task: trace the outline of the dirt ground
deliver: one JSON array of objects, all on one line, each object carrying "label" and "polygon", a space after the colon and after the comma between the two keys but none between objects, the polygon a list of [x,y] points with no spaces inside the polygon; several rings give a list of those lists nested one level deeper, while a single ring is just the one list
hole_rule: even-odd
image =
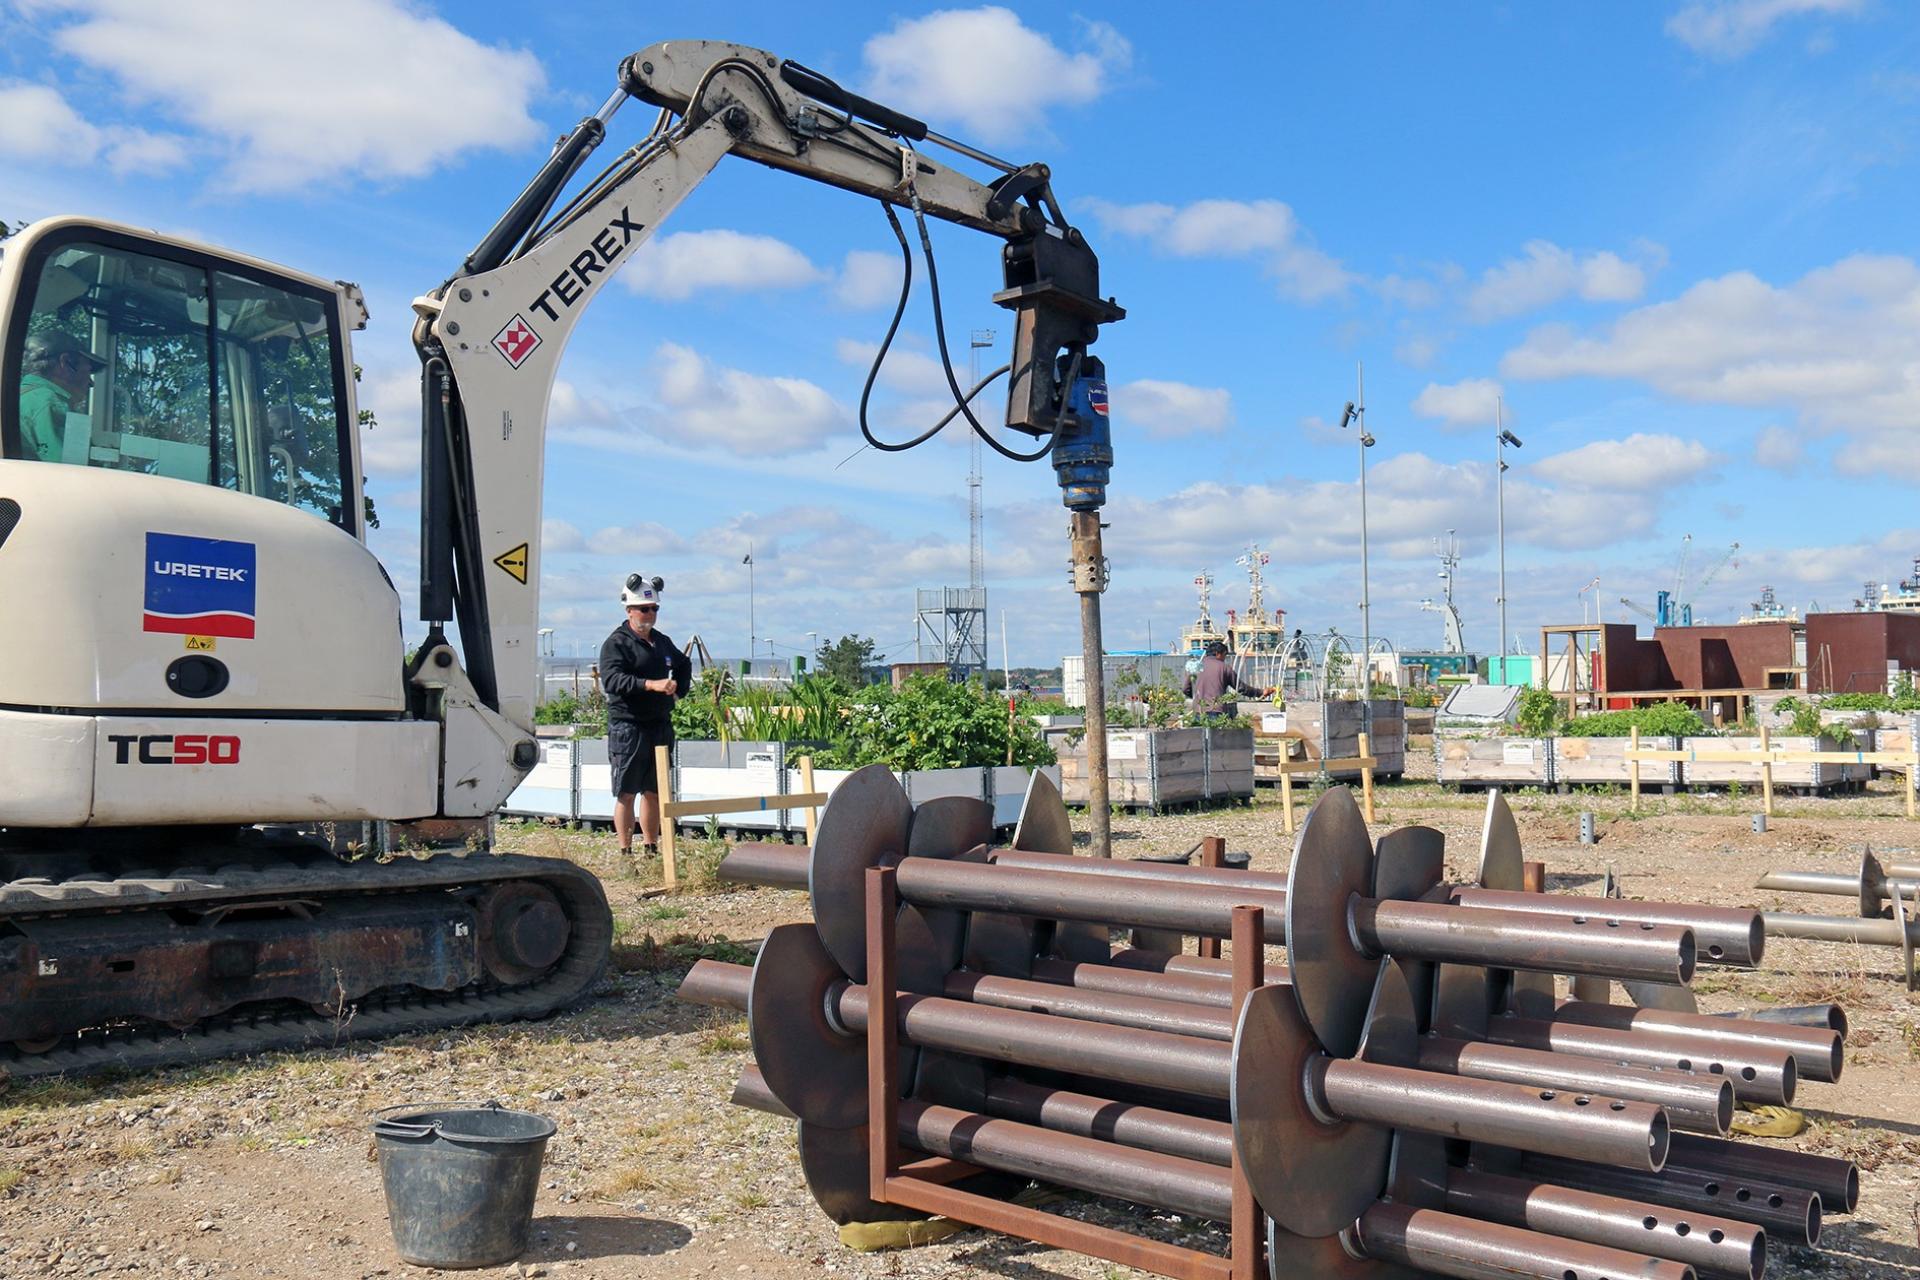
[{"label": "dirt ground", "polygon": [[[727,1094],[749,1055],[742,1020],[672,1000],[678,979],[698,954],[742,960],[770,925],[807,918],[802,893],[720,888],[699,873],[714,853],[696,854],[692,887],[667,897],[642,898],[650,877],[615,867],[607,835],[503,827],[504,848],[574,858],[606,878],[619,925],[614,971],[588,1007],[546,1022],[321,1050],[119,1080],[22,1084],[0,1094],[0,1278],[109,1275],[353,1278],[429,1274],[399,1261],[392,1245],[366,1117],[379,1106],[492,1099],[554,1118],[530,1251],[518,1265],[473,1274],[569,1277],[1000,1277],[1012,1280],[1108,1280],[1134,1271],[973,1231],[915,1250],[862,1255],[846,1249],[807,1196],[793,1152],[791,1123],[730,1107]],[[1854,1217],[1830,1218],[1821,1253],[1775,1251],[1772,1276],[1920,1277],[1920,1002],[1899,982],[1897,950],[1772,939],[1760,971],[1702,970],[1695,988],[1709,1011],[1837,999],[1853,1019],[1847,1066],[1840,1084],[1803,1084],[1799,1100],[1811,1124],[1788,1145],[1858,1161],[1864,1195]],[[1619,869],[1628,896],[1834,913],[1847,901],[1762,893],[1748,887],[1769,867],[1849,870],[1862,843],[1898,857],[1920,849],[1920,824],[1906,821],[1891,782],[1862,797],[1783,801],[1766,834],[1750,831],[1755,796],[1651,796],[1635,817],[1618,794],[1512,795],[1528,857],[1547,861],[1554,890],[1595,891],[1608,864]],[[1282,869],[1288,845],[1270,792],[1255,807],[1113,821],[1117,856],[1180,851],[1215,833],[1263,869]],[[1375,833],[1419,821],[1446,833],[1452,872],[1467,873],[1476,855],[1483,800],[1415,782],[1381,788]],[[1218,1239],[1208,1227],[1085,1197],[1065,1197],[1056,1210],[1177,1239]],[[1598,814],[1600,841],[1577,843],[1579,811]]]}]

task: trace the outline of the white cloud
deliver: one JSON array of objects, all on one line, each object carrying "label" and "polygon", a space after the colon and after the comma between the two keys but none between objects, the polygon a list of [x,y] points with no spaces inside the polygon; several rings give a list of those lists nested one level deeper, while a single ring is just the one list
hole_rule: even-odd
[{"label": "white cloud", "polygon": [[545,517],[542,522],[542,553],[554,553],[578,551],[585,549],[586,544],[584,536],[578,527],[565,520]]},{"label": "white cloud", "polygon": [[639,522],[629,526],[603,528],[592,535],[586,548],[594,553],[649,557],[685,555],[689,550],[686,540],[669,528],[655,522]]},{"label": "white cloud", "polygon": [[0,156],[70,166],[87,166],[102,162],[116,175],[155,174],[178,168],[187,158],[186,146],[179,138],[124,126],[98,126],[81,117],[56,88],[41,84],[13,83],[0,85]]},{"label": "white cloud", "polygon": [[1300,302],[1316,302],[1344,294],[1358,278],[1309,241],[1288,204],[1268,199],[1249,201],[1205,199],[1180,207],[1159,203],[1120,205],[1095,198],[1081,203],[1105,228],[1118,234],[1152,240],[1161,251],[1180,257],[1249,258],[1261,261],[1282,295]]},{"label": "white cloud", "polygon": [[1155,438],[1170,438],[1202,433],[1221,433],[1233,420],[1232,396],[1227,389],[1200,387],[1173,381],[1141,379],[1114,387],[1111,392],[1111,413],[1123,425],[1137,424]]},{"label": "white cloud", "polygon": [[615,424],[620,419],[617,411],[605,400],[582,393],[575,384],[557,380],[553,385],[549,397],[547,422],[550,430],[577,429]]},{"label": "white cloud", "polygon": [[418,428],[421,391],[418,371],[404,371],[366,375],[357,389],[356,400],[359,408],[372,411],[378,425],[373,429],[361,428],[362,467],[371,475],[399,476],[418,473],[420,460],[420,440]]},{"label": "white cloud", "polygon": [[720,447],[763,454],[786,454],[807,451],[846,426],[848,414],[824,389],[805,379],[762,375],[717,365],[696,351],[680,344],[664,343],[657,349],[658,371],[656,391],[661,408],[656,421],[642,427],[661,438],[698,447]]},{"label": "white cloud", "polygon": [[865,250],[854,250],[847,253],[835,287],[835,297],[843,305],[858,309],[867,309],[896,303],[899,296],[903,265],[899,255]]},{"label": "white cloud", "polygon": [[827,276],[797,249],[778,238],[723,229],[671,233],[645,242],[618,277],[632,292],[660,299],[680,300],[711,291],[735,291],[796,288],[821,281]]},{"label": "white cloud", "polygon": [[1561,325],[1539,327],[1502,359],[1501,371],[1507,378],[1544,379],[1589,376],[1639,380],[1667,395],[1699,403],[1792,408],[1813,429],[1846,431],[1860,440],[1875,432],[1888,436],[1887,452],[1870,455],[1863,446],[1836,451],[1835,466],[1860,474],[1904,453],[1911,466],[1913,432],[1920,424],[1920,266],[1905,257],[1856,255],[1778,287],[1744,271],[1700,282],[1672,300],[1639,308],[1587,336]]},{"label": "white cloud", "polygon": [[1800,466],[1804,460],[1804,451],[1799,435],[1787,428],[1776,424],[1765,427],[1756,436],[1753,454],[1754,461],[1760,466],[1775,470],[1790,471]]},{"label": "white cloud", "polygon": [[1469,315],[1480,321],[1503,319],[1534,310],[1571,295],[1598,302],[1632,301],[1643,293],[1649,271],[1664,260],[1664,251],[1652,245],[1639,246],[1648,263],[1631,262],[1608,250],[1578,254],[1545,240],[1533,240],[1524,245],[1521,257],[1509,259],[1486,271],[1465,301]]},{"label": "white cloud", "polygon": [[[223,184],[242,192],[299,189],[351,175],[384,180],[420,177],[471,149],[515,149],[536,142],[544,131],[528,114],[529,101],[544,87],[544,74],[532,54],[480,43],[415,5],[394,0],[340,0],[328,6],[239,5],[223,0],[33,0],[32,9],[73,19],[51,34],[58,49],[115,79],[135,106],[150,107],[225,144],[231,150]],[[152,147],[130,152],[135,160],[151,162]]]},{"label": "white cloud", "polygon": [[1671,16],[1665,25],[1666,32],[1700,54],[1723,60],[1735,60],[1752,51],[1769,36],[1774,25],[1785,19],[1806,14],[1847,15],[1858,13],[1864,8],[1863,0],[1693,0]]},{"label": "white cloud", "polygon": [[1689,483],[1714,464],[1716,458],[1702,442],[1669,435],[1636,433],[1624,439],[1594,441],[1574,449],[1541,459],[1529,469],[1532,476],[1560,484],[1581,488],[1639,493]]},{"label": "white cloud", "polygon": [[[952,396],[943,367],[937,357],[907,348],[898,337],[888,351],[877,378],[878,385],[904,394],[921,397],[944,397],[950,407]],[[872,363],[879,344],[851,338],[841,338],[835,343],[836,356],[842,362],[860,371],[863,378]],[[955,370],[956,380],[965,386],[968,369],[962,365]]]},{"label": "white cloud", "polygon": [[1449,429],[1466,429],[1492,426],[1496,413],[1497,402],[1502,393],[1502,386],[1497,380],[1473,377],[1454,384],[1429,383],[1412,402],[1413,411],[1422,417],[1440,420]]},{"label": "white cloud", "polygon": [[1064,51],[1046,34],[1027,27],[1013,11],[996,5],[971,9],[947,9],[896,22],[891,30],[869,38],[863,49],[866,94],[872,99],[922,118],[939,132],[991,142],[1013,141],[1034,135],[1050,106],[1087,104],[1100,96],[1132,65],[1130,44],[1109,23],[1081,20],[1079,52]]}]

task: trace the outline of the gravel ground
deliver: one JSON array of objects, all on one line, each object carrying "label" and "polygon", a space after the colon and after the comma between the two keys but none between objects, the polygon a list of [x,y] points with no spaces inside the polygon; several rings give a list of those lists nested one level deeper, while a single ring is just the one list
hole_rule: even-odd
[{"label": "gravel ground", "polygon": [[[697,955],[742,959],[770,925],[807,918],[804,894],[719,888],[704,874],[718,850],[692,850],[689,887],[668,897],[642,897],[652,878],[614,865],[607,836],[529,827],[505,829],[502,845],[518,852],[571,856],[606,878],[620,928],[614,972],[587,1008],[541,1023],[316,1051],[119,1080],[21,1085],[0,1093],[0,1278],[85,1275],[352,1277],[426,1275],[394,1254],[367,1126],[367,1113],[385,1105],[492,1099],[554,1118],[531,1250],[518,1265],[473,1274],[572,1277],[1010,1277],[1016,1280],[1103,1280],[1137,1272],[973,1231],[918,1249],[866,1255],[847,1250],[807,1196],[793,1153],[791,1124],[727,1105],[733,1079],[750,1058],[740,1018],[676,1003],[671,991]],[[1788,1145],[1858,1160],[1865,1190],[1856,1216],[1831,1220],[1822,1254],[1776,1252],[1771,1275],[1912,1277],[1920,1271],[1920,1003],[1899,983],[1894,950],[1773,940],[1761,971],[1705,970],[1695,986],[1708,1010],[1835,999],[1847,1005],[1854,1028],[1842,1083],[1804,1085],[1799,1100],[1812,1124]],[[1858,797],[1785,800],[1765,835],[1749,830],[1754,796],[1650,797],[1635,817],[1619,795],[1512,795],[1528,856],[1547,861],[1554,890],[1591,891],[1611,863],[1631,896],[1794,910],[1839,911],[1845,902],[1761,893],[1746,887],[1771,866],[1847,870],[1862,844],[1909,855],[1920,843],[1920,825],[1906,821],[1891,783]],[[1217,833],[1262,869],[1283,869],[1288,845],[1270,792],[1253,807],[1113,820],[1116,855],[1177,852]],[[1413,781],[1380,789],[1375,833],[1419,821],[1448,835],[1450,871],[1465,874],[1475,858],[1484,800]],[[1056,1210],[1173,1239],[1219,1241],[1210,1228],[1108,1202],[1068,1196]],[[1579,811],[1597,813],[1600,843],[1577,844]]]}]

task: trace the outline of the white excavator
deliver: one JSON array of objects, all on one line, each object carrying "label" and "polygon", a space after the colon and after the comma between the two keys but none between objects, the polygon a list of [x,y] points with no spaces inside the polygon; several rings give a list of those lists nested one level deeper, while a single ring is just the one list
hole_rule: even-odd
[{"label": "white excavator", "polygon": [[[533,763],[543,459],[550,391],[571,331],[608,280],[725,156],[737,156],[879,200],[912,268],[896,207],[912,212],[930,272],[929,216],[1000,238],[1006,286],[994,299],[1016,313],[1005,424],[1037,441],[1020,454],[984,430],[946,361],[958,415],[1003,454],[1053,461],[1069,509],[1097,510],[1112,458],[1101,366],[1086,348],[1123,311],[1099,293],[1098,260],[1055,201],[1045,165],[1004,163],[776,55],[720,42],[664,42],[625,59],[612,97],[558,142],[539,172],[447,282],[414,302],[422,381],[421,615],[427,639],[407,658],[398,592],[366,545],[350,334],[368,318],[359,289],[240,254],[86,217],[51,217],[7,239],[0,260],[0,1072],[18,1077],[125,1067],[546,1014],[585,998],[608,963],[611,917],[599,882],[568,861],[509,855],[347,860],[288,832],[303,823],[474,818],[493,813]],[[575,181],[630,97],[659,109],[653,129],[588,181]],[[947,153],[990,175],[981,182],[951,165]]]}]

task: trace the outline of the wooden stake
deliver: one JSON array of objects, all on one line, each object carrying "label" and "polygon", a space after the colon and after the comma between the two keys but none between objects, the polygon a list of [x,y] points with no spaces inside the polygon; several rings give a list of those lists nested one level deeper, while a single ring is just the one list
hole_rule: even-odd
[{"label": "wooden stake", "polygon": [[1284,768],[1289,761],[1283,755],[1282,770],[1279,781],[1283,810],[1284,833],[1290,836],[1295,833],[1295,821],[1292,788],[1292,773]]},{"label": "wooden stake", "polygon": [[1629,764],[1631,796],[1630,801],[1630,810],[1637,812],[1639,804],[1641,783],[1640,778],[1639,733],[1637,727],[1630,727],[1628,756]]},{"label": "wooden stake", "polygon": [[1759,727],[1759,736],[1761,755],[1761,776],[1763,792],[1763,811],[1769,818],[1774,815],[1772,758],[1769,728],[1764,724]]},{"label": "wooden stake", "polygon": [[663,865],[663,885],[670,890],[677,885],[676,819],[672,809],[673,790],[670,752],[668,746],[660,745],[655,748],[656,773],[661,817],[661,850]]},{"label": "wooden stake", "polygon": [[1366,821],[1370,824],[1376,822],[1373,794],[1374,775],[1372,758],[1370,748],[1370,734],[1361,731],[1358,735],[1358,752],[1362,761],[1361,772],[1363,788],[1363,802]]},{"label": "wooden stake", "polygon": [[[812,756],[808,754],[799,758],[799,766],[801,789],[802,793],[813,793],[815,789],[814,782]],[[805,835],[809,848],[814,843],[817,819],[817,809],[811,806],[803,809],[803,819]]]}]

